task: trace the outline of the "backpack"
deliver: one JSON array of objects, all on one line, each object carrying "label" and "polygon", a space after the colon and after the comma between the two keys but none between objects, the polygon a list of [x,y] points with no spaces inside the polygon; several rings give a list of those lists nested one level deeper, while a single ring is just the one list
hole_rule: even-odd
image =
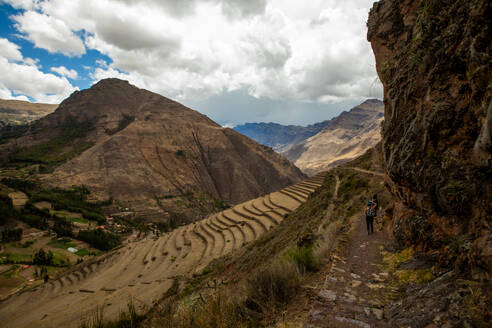
[{"label": "backpack", "polygon": [[374,203],[370,202],[368,205],[368,207],[366,211],[366,216],[369,216],[374,217],[375,215],[375,209],[373,207]]}]

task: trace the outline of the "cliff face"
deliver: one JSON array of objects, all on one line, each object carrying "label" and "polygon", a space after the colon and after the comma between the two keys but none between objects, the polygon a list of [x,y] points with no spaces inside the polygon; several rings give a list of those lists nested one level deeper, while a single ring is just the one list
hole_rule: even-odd
[{"label": "cliff face", "polygon": [[417,245],[424,250],[432,251],[444,260],[458,260],[490,270],[492,266],[491,220],[492,214],[492,161],[491,44],[490,0],[460,0],[446,1],[424,0],[382,0],[374,4],[369,16],[368,34],[376,59],[377,70],[384,87],[385,118],[382,131],[383,154],[388,185],[396,200],[392,212],[387,212],[387,218],[391,219],[393,235],[401,245]]}]

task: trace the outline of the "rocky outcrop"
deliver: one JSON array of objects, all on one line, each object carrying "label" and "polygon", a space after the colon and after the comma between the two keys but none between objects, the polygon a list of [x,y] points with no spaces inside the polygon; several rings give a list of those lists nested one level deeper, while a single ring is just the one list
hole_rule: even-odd
[{"label": "rocky outcrop", "polygon": [[198,219],[211,210],[203,204],[211,199],[215,204],[219,199],[233,204],[266,194],[297,182],[304,177],[301,171],[280,155],[229,128],[223,128],[204,115],[162,96],[136,87],[119,79],[108,79],[98,82],[89,89],[76,92],[62,102],[56,111],[38,121],[22,136],[0,146],[3,155],[10,153],[10,161],[47,164],[56,169],[52,172],[41,177],[45,184],[66,188],[76,185],[86,185],[98,199],[106,199],[110,197],[134,211],[140,216],[154,219],[165,218],[175,212],[189,213],[184,221]]},{"label": "rocky outcrop", "polygon": [[6,100],[0,99],[0,127],[6,125],[25,124],[36,120],[42,117],[51,113],[56,109],[58,105],[56,104],[31,103],[26,101],[14,100]]},{"label": "rocky outcrop", "polygon": [[396,200],[392,211],[386,214],[391,221],[395,238],[402,245],[417,245],[422,249],[434,253],[442,260],[465,262],[476,268],[492,269],[491,215],[492,211],[492,172],[491,123],[492,117],[491,90],[491,15],[490,0],[457,0],[453,1],[419,0],[382,0],[374,4],[368,19],[368,38],[375,54],[378,74],[384,86],[385,119],[382,131],[382,146],[388,185]]},{"label": "rocky outcrop", "polygon": [[283,154],[305,173],[311,175],[324,171],[347,162],[363,154],[369,149],[375,146],[380,140],[380,126],[383,119],[383,115],[384,107],[382,101],[375,99],[369,99],[348,111],[343,112],[338,116],[326,122],[325,126],[319,133],[293,146],[283,153]]}]

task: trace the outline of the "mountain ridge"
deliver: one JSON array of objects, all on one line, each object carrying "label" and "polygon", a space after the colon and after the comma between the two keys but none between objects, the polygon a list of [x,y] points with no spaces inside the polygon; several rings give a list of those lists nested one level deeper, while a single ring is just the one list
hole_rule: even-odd
[{"label": "mountain ridge", "polygon": [[[19,164],[38,164],[54,171],[40,176],[44,184],[68,189],[73,185],[87,185],[98,199],[112,198],[123,202],[141,216],[154,218],[167,217],[173,213],[183,211],[195,219],[210,211],[200,207],[200,200],[203,196],[213,203],[215,199],[236,203],[282,188],[304,177],[302,173],[283,157],[230,129],[223,128],[208,117],[160,95],[131,85],[125,81],[114,79],[106,79],[95,84],[89,89],[75,92],[60,104],[56,111],[38,120],[22,135],[0,146],[4,158]],[[182,197],[185,203],[193,202],[199,208],[191,210],[180,205]]]},{"label": "mountain ridge", "polygon": [[33,103],[28,101],[16,100],[0,99],[0,127],[10,125],[26,124],[36,120],[52,112],[59,106],[55,104]]},{"label": "mountain ridge", "polygon": [[380,100],[374,99],[369,99],[359,105],[354,107],[348,111],[344,111],[338,116],[328,121],[325,127],[315,135],[297,144],[292,146],[287,150],[283,154],[304,172],[311,175],[331,168],[344,163],[361,155],[366,151],[376,145],[380,140],[380,125],[383,120],[383,115],[384,105]]},{"label": "mountain ridge", "polygon": [[283,125],[278,123],[268,122],[246,123],[234,127],[235,130],[253,139],[260,143],[270,147],[277,151],[282,152],[290,146],[308,138],[314,135],[323,129],[326,125],[328,120],[306,126],[290,125]]}]

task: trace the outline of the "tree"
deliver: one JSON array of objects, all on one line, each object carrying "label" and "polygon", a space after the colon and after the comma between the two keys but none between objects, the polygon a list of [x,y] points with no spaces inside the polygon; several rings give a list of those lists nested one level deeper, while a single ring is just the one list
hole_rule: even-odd
[{"label": "tree", "polygon": [[53,253],[50,251],[46,252],[41,248],[34,256],[33,260],[33,264],[42,265],[53,265]]},{"label": "tree", "polygon": [[72,223],[68,222],[63,219],[63,220],[56,221],[53,227],[53,231],[57,234],[58,237],[62,237],[66,236],[69,237],[73,237]]},{"label": "tree", "polygon": [[13,229],[7,228],[1,231],[3,232],[1,234],[2,238],[2,242],[5,242],[18,241],[22,239],[22,234],[23,230],[21,228]]}]

